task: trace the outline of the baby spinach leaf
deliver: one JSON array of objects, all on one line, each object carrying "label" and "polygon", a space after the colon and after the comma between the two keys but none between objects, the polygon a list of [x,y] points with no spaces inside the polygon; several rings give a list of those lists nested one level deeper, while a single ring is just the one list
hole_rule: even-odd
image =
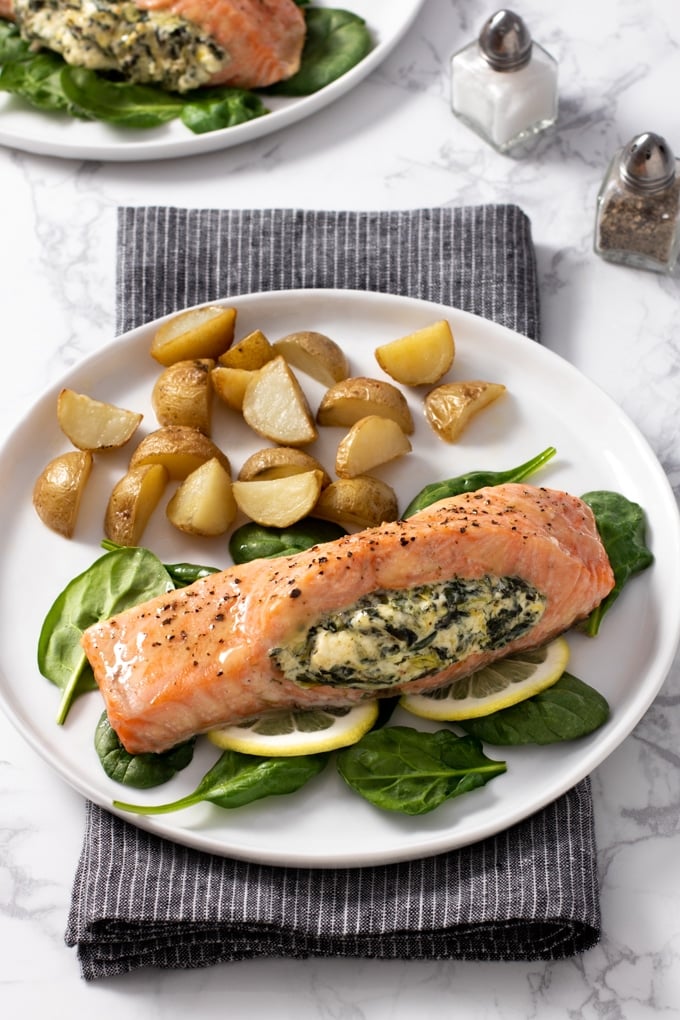
[{"label": "baby spinach leaf", "polygon": [[484,717],[462,721],[457,724],[469,734],[486,743],[501,746],[534,744],[543,745],[576,739],[587,735],[602,726],[609,719],[609,707],[605,698],[590,686],[566,672],[553,686],[527,700]]},{"label": "baby spinach leaf", "polygon": [[114,807],[139,814],[152,815],[176,811],[206,801],[226,809],[236,808],[269,796],[283,795],[295,792],[324,769],[329,756],[321,754],[279,758],[253,756],[226,750],[206,774],[193,792],[175,801],[161,805],[136,805],[114,800]]},{"label": "baby spinach leaf", "polygon": [[598,490],[586,493],[582,498],[590,507],[595,517],[597,528],[611,564],[615,580],[614,588],[598,607],[588,617],[584,630],[590,636],[595,636],[598,632],[603,617],[616,600],[629,579],[652,564],[653,556],[646,544],[646,518],[642,507],[616,492]]},{"label": "baby spinach leaf", "polygon": [[360,17],[347,11],[324,8],[312,8],[305,11],[306,35],[299,71],[284,81],[277,83],[262,91],[273,95],[302,96],[312,94],[336,80],[361,61],[370,51],[373,45],[370,33],[364,20]]},{"label": "baby spinach leaf", "polygon": [[343,528],[334,523],[308,517],[289,527],[283,528],[271,527],[249,522],[234,531],[229,542],[229,551],[235,563],[240,564],[259,558],[270,558],[292,554],[308,549],[317,544],[334,540],[347,534]]},{"label": "baby spinach leaf", "polygon": [[404,519],[409,517],[442,499],[477,490],[483,487],[522,481],[531,476],[556,454],[556,449],[551,446],[529,460],[515,467],[500,471],[475,471],[426,485],[411,501],[402,515]]},{"label": "baby spinach leaf", "polygon": [[0,20],[0,66],[15,61],[31,59],[34,55],[34,51],[31,50],[30,45],[27,41],[23,40],[16,25],[7,21]]},{"label": "baby spinach leaf", "polygon": [[[181,588],[190,585],[199,579],[221,571],[220,567],[202,565],[186,562],[163,564],[171,579],[175,588]],[[126,548],[108,539],[102,539],[101,546],[108,551]]]},{"label": "baby spinach leaf", "polygon": [[68,66],[62,71],[61,82],[64,92],[71,103],[90,117],[132,128],[149,128],[158,126],[178,117],[183,109],[183,100],[178,96],[152,86],[132,84],[127,82],[110,80],[88,68]]},{"label": "baby spinach leaf", "polygon": [[134,605],[173,589],[173,584],[167,571],[155,555],[143,548],[120,548],[107,553],[69,583],[57,597],[44,619],[38,641],[38,664],[41,674],[63,691],[57,717],[59,725],[64,722],[72,704],[79,695],[96,687],[91,668],[80,643],[82,635],[87,627]]},{"label": "baby spinach leaf", "polygon": [[180,116],[181,122],[194,133],[199,134],[235,126],[265,115],[269,112],[261,100],[255,93],[235,88],[214,88],[198,90],[190,94],[190,98],[184,101]]},{"label": "baby spinach leaf", "polygon": [[177,773],[189,765],[193,757],[195,738],[184,742],[163,753],[150,753],[132,754],[126,750],[110,724],[106,712],[101,715],[95,731],[94,743],[97,754],[105,772],[111,779],[122,784],[141,789],[150,788],[166,783]]},{"label": "baby spinach leaf", "polygon": [[63,74],[65,69],[62,59],[46,50],[24,59],[15,59],[4,64],[0,71],[0,90],[18,95],[35,107],[48,112],[61,111],[79,118],[87,119],[89,115],[68,96],[64,88]]},{"label": "baby spinach leaf", "polygon": [[430,733],[401,726],[389,726],[368,733],[357,743],[339,752],[337,758],[338,771],[350,788],[377,807],[410,815],[424,814],[431,811],[447,800],[483,786],[492,778],[506,770],[505,762],[492,760],[486,757],[478,740],[470,736],[458,737],[447,729]]}]

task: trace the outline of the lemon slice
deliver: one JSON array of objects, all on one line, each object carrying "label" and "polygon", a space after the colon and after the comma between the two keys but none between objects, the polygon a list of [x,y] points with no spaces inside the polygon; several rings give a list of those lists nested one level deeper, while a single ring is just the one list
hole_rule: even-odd
[{"label": "lemon slice", "polygon": [[231,725],[209,731],[207,737],[219,747],[253,755],[266,756],[295,756],[322,752],[356,743],[374,724],[378,716],[378,704],[374,700],[347,708],[322,708],[300,711],[281,711],[240,724]]},{"label": "lemon slice", "polygon": [[484,716],[518,703],[552,686],[564,672],[569,658],[569,647],[564,637],[558,637],[544,646],[512,655],[484,667],[444,688],[426,693],[402,696],[399,703],[402,708],[419,717],[432,720],[453,721]]}]

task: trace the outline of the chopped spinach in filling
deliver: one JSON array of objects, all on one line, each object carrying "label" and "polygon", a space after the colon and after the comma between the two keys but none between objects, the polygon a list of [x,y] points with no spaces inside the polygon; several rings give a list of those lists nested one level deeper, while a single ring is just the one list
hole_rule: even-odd
[{"label": "chopped spinach in filling", "polygon": [[333,685],[367,689],[388,688],[431,675],[474,653],[500,649],[532,628],[543,615],[546,598],[532,586],[520,578],[487,575],[479,579],[468,580],[460,578],[401,590],[381,590],[362,597],[346,609],[326,615],[315,621],[298,640],[270,652],[271,657],[287,679],[297,683]]},{"label": "chopped spinach in filling", "polygon": [[128,0],[15,0],[15,17],[22,36],[28,41],[60,53],[67,63],[95,70],[118,72],[131,82],[153,83],[171,91],[186,91],[203,85],[228,62],[228,54],[206,33],[183,17],[162,11],[141,10]]}]

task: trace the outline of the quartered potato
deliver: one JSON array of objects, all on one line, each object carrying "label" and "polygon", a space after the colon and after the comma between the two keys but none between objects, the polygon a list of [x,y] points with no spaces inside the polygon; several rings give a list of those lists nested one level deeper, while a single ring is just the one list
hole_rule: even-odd
[{"label": "quartered potato", "polygon": [[300,448],[281,446],[262,448],[253,454],[243,463],[237,479],[244,481],[273,479],[285,477],[313,470],[319,470],[322,474],[322,488],[330,483],[331,479],[321,463],[314,457]]},{"label": "quartered potato", "polygon": [[435,388],[426,395],[424,403],[425,417],[437,435],[446,442],[455,442],[464,431],[472,417],[504,393],[506,389],[505,385],[476,380],[447,383]]},{"label": "quartered potato", "polygon": [[398,382],[405,385],[414,386],[438,382],[452,366],[455,354],[455,344],[449,321],[439,320],[432,324],[380,346],[375,351],[375,356],[381,368]]},{"label": "quartered potato", "polygon": [[323,489],[317,502],[313,509],[313,516],[336,523],[345,528],[355,528],[362,529],[377,526],[384,522],[397,520],[398,514],[398,504],[396,495],[391,486],[379,479],[366,475],[352,478],[339,478]]},{"label": "quartered potato", "polygon": [[346,378],[349,374],[349,367],[346,355],[337,343],[324,334],[314,331],[299,331],[287,335],[274,343],[275,351],[284,356],[289,364],[297,368],[327,387]]},{"label": "quartered potato", "polygon": [[130,469],[146,464],[161,464],[167,471],[170,478],[182,480],[199,466],[214,457],[219,460],[227,472],[231,472],[228,458],[211,439],[197,429],[187,426],[165,426],[145,436],[133,453],[129,463]]},{"label": "quartered potato", "polygon": [[322,489],[323,475],[321,471],[313,470],[275,479],[245,481],[233,482],[233,491],[238,506],[250,519],[263,526],[280,527],[288,527],[309,514],[315,506]]},{"label": "quartered potato", "polygon": [[242,411],[244,419],[251,428],[261,436],[273,442],[290,446],[302,446],[313,442],[318,435],[307,399],[296,378],[283,357],[279,355],[260,369],[247,387],[244,397]]},{"label": "quartered potato", "polygon": [[406,398],[395,386],[388,382],[367,377],[352,377],[335,384],[325,392],[318,409],[316,418],[318,425],[350,427],[360,419],[369,415],[376,415],[392,419],[399,425],[403,432],[410,435],[414,429],[413,420]]},{"label": "quartered potato", "polygon": [[398,458],[411,451],[411,442],[396,422],[391,419],[376,415],[369,415],[355,423],[339,444],[336,455],[335,472],[339,477],[350,478],[368,473],[375,468]]},{"label": "quartered potato", "polygon": [[145,464],[130,469],[116,484],[109,498],[104,521],[104,532],[111,541],[123,546],[138,546],[150,517],[160,501],[168,480],[168,473],[165,467],[159,464]]},{"label": "quartered potato", "polygon": [[189,426],[209,435],[211,430],[212,410],[212,390],[211,371],[215,364],[213,359],[203,358],[178,361],[165,368],[157,378],[152,391],[151,401],[158,423],[163,426],[170,425],[182,425]]},{"label": "quartered potato", "polygon": [[211,377],[213,389],[217,395],[229,408],[241,412],[246,389],[258,370],[252,370],[218,365],[212,370]]},{"label": "quartered potato", "polygon": [[237,311],[233,307],[203,306],[182,312],[167,320],[158,327],[153,339],[150,352],[153,358],[166,367],[177,361],[207,358],[215,359],[230,347],[233,341]]},{"label": "quartered potato", "polygon": [[255,330],[235,344],[220,356],[219,363],[226,367],[243,369],[251,371],[259,369],[277,355],[272,345],[261,330]]},{"label": "quartered potato", "polygon": [[93,454],[86,450],[73,450],[60,455],[49,462],[43,470],[36,481],[33,492],[33,504],[40,519],[51,529],[67,538],[72,538],[75,529],[83,493],[93,465]]},{"label": "quartered potato", "polygon": [[237,505],[233,494],[231,476],[217,458],[211,458],[188,475],[181,483],[169,502],[166,511],[167,516],[171,523],[180,530],[188,534],[209,537],[219,536],[227,532],[233,523],[237,513]]},{"label": "quartered potato", "polygon": [[129,441],[142,420],[143,414],[121,408],[109,403],[97,400],[85,394],[78,393],[71,389],[65,388],[60,391],[57,401],[57,418],[59,426],[67,437],[77,449],[94,451],[119,448]]}]

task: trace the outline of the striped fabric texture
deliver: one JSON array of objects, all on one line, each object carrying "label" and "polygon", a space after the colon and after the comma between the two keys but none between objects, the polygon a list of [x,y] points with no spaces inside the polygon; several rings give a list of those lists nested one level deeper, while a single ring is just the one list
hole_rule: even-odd
[{"label": "striped fabric texture", "polygon": [[[141,967],[194,968],[249,958],[330,956],[399,959],[533,960],[562,958],[582,952],[598,941],[600,920],[590,782],[585,780],[540,812],[508,830],[472,846],[425,859],[373,867],[334,869],[283,868],[216,857],[163,840],[89,803],[83,847],[75,879],[65,942],[76,949],[85,980],[123,974]],[[182,210],[169,208],[124,208],[119,213],[117,324],[121,331],[186,305],[251,291],[297,287],[341,287],[389,291],[441,302],[481,314],[538,340],[538,307],[535,264],[529,221],[514,205],[393,212],[339,212]]]}]

